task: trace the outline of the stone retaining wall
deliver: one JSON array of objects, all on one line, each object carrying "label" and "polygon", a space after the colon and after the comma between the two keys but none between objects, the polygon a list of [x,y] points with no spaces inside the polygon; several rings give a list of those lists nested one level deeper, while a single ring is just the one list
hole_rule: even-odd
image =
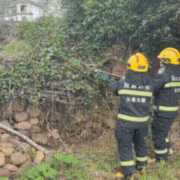
[{"label": "stone retaining wall", "polygon": [[[41,151],[37,150],[21,138],[4,130],[0,128],[0,177],[6,176],[9,177],[13,175],[21,172],[25,166],[34,166],[40,163],[47,158],[45,154]],[[24,110],[24,107],[19,103],[15,102],[10,106],[1,108],[1,112],[3,113],[0,122],[5,125],[20,132],[25,135],[38,144],[42,146],[46,146],[49,141],[59,141],[60,137],[57,129],[45,130],[39,122],[39,118],[42,113],[41,109],[31,106],[28,109]]]}]

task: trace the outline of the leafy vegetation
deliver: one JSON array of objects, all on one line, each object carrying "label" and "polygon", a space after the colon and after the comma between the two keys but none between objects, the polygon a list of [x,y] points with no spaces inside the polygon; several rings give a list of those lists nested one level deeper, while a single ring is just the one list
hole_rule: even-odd
[{"label": "leafy vegetation", "polygon": [[29,168],[22,179],[23,180],[55,180],[59,177],[64,177],[69,180],[73,178],[74,179],[82,180],[84,179],[88,179],[88,174],[83,170],[86,165],[83,161],[77,160],[77,159],[74,155],[70,154],[65,154],[60,153],[56,154],[51,163],[47,162],[44,162],[37,166],[38,167]]},{"label": "leafy vegetation", "polygon": [[[1,86],[6,94],[10,94],[10,87],[14,89],[20,89],[24,92],[31,92],[31,99],[37,103],[42,99],[44,88],[52,89],[53,83],[51,82],[64,81],[65,79],[67,89],[71,92],[71,99],[75,99],[75,105],[79,99],[83,99],[87,105],[92,103],[92,100],[96,100],[99,95],[103,97],[102,89],[106,91],[106,89],[102,82],[97,80],[96,75],[93,71],[93,67],[103,67],[104,63],[108,61],[105,55],[106,49],[116,44],[123,44],[125,49],[131,49],[131,52],[140,50],[148,54],[155,53],[166,46],[174,46],[179,47],[179,25],[178,21],[179,17],[179,1],[140,1],[124,0],[120,1],[116,0],[106,0],[102,1],[88,0],[82,0],[78,3],[73,3],[71,0],[63,1],[63,6],[67,11],[63,18],[51,17],[44,17],[34,22],[29,22],[25,21],[20,23],[17,31],[18,37],[22,43],[17,42],[6,47],[1,54],[2,58],[4,57],[3,53],[9,55],[14,54],[9,57],[20,62],[26,60],[20,65],[12,66],[13,72],[7,72],[6,67],[3,66],[7,78],[13,79],[13,85],[10,85],[11,79],[5,79]],[[27,78],[30,78],[33,85],[27,84]],[[20,86],[18,81],[23,82]],[[4,98],[8,95],[2,95]],[[30,69],[26,72],[26,68]],[[19,94],[19,92],[14,93]]]},{"label": "leafy vegetation", "polygon": [[10,180],[6,177],[2,177],[4,178],[0,178],[0,180]]}]

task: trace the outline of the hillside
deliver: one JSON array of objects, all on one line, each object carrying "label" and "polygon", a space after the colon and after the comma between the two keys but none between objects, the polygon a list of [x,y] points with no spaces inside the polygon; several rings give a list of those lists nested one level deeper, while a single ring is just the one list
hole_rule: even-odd
[{"label": "hillside", "polygon": [[[86,162],[86,166],[81,170],[75,165],[73,161],[68,166],[72,167],[68,169],[65,161],[62,166],[57,179],[55,180],[65,179],[63,180],[74,178],[80,180],[84,180],[84,178],[88,180],[115,180],[116,178],[115,174],[120,166],[116,140],[114,136],[114,130],[115,128],[114,119],[117,113],[117,106],[115,105],[110,107],[106,101],[104,101],[104,105],[100,104],[91,109],[93,116],[89,115],[85,112],[83,107],[76,112],[75,117],[76,121],[70,123],[69,119],[64,119],[64,115],[66,115],[67,110],[57,113],[55,109],[54,110],[43,108],[43,114],[39,117],[39,111],[36,110],[34,116],[32,111],[29,115],[37,119],[37,117],[40,124],[33,125],[33,129],[20,131],[33,138],[33,140],[39,144],[49,149],[66,154],[72,154],[82,163]],[[136,173],[135,179],[144,180],[180,180],[180,175],[179,171],[180,165],[180,142],[179,144],[180,133],[179,129],[180,125],[178,116],[171,129],[169,136],[172,143],[173,154],[169,158],[166,163],[157,164],[153,162],[149,163],[147,170],[142,173]],[[27,111],[26,110],[27,107],[22,107],[23,103],[16,105],[11,104],[15,109],[10,112],[6,111],[11,107],[7,104],[8,109],[0,110],[4,113],[2,122],[6,120],[12,126],[19,128],[16,124],[19,121],[25,121],[30,122],[31,120],[25,120]],[[4,171],[4,165],[0,170],[1,175],[7,175],[7,172],[10,179],[22,179],[27,170],[25,168],[36,166],[34,159],[36,155],[26,151],[32,159],[32,163],[24,163],[17,166],[18,170],[12,171],[13,172]],[[44,135],[44,140],[47,134],[51,134],[55,129],[58,133],[54,136],[48,137],[49,139],[47,144],[41,140],[33,137],[34,130]],[[26,152],[22,149],[21,144],[26,148],[30,147],[23,139],[19,138],[15,141],[18,142],[19,146],[13,146],[15,152]],[[7,132],[2,131],[0,134],[0,147],[4,141],[9,142],[9,138],[13,135]],[[147,141],[149,157],[153,158],[154,156],[151,135],[149,134]],[[53,123],[47,123],[44,130],[43,125],[43,117],[49,118],[46,120]],[[39,161],[43,162],[54,162],[46,156]],[[10,44],[15,42],[13,41],[3,46],[2,50],[5,50]],[[12,163],[7,158],[5,163]],[[42,127],[41,131],[39,131],[37,126]],[[60,123],[63,119],[64,124]],[[23,120],[18,120],[17,118],[21,118]],[[34,153],[36,152],[32,146]],[[58,137],[58,139],[52,139]],[[125,69],[120,71],[125,71]]]},{"label": "hillside", "polygon": [[[115,125],[114,119],[117,113],[117,108],[110,109],[106,104],[104,107],[95,108],[93,112],[96,119],[94,119],[81,111],[76,114],[77,122],[76,124],[79,125],[79,132],[74,131],[71,126],[66,125],[66,131],[63,130],[62,125],[57,124],[55,127],[47,126],[43,128],[42,119],[44,115],[47,116],[49,109],[44,109],[43,113],[40,109],[34,108],[31,106],[28,111],[23,111],[22,103],[18,104],[17,102],[12,104],[12,112],[9,106],[3,107],[3,118],[0,122],[11,127],[15,127],[20,132],[24,134],[40,145],[56,153],[63,153],[59,163],[62,165],[59,166],[52,156],[52,158],[37,150],[23,139],[13,135],[6,131],[0,131],[0,161],[1,159],[0,175],[9,177],[10,180],[24,180],[24,177],[27,172],[32,173],[32,168],[36,168],[39,163],[48,163],[58,171],[58,175],[55,180],[68,180],[72,179],[83,180],[85,179],[90,180],[118,180],[115,175],[120,166],[119,158],[116,140],[114,135]],[[180,136],[180,132],[179,128],[180,124],[178,116],[171,129],[169,136],[172,143],[172,148],[173,152],[165,163],[163,162],[159,163],[149,162],[147,169],[141,173],[137,172],[134,180],[180,180],[180,175],[179,171],[180,165],[180,145],[179,140]],[[154,156],[151,134],[149,134],[147,139],[148,153],[149,158],[153,158]],[[6,164],[2,166],[2,152],[6,153]],[[26,122],[31,123],[31,129]],[[62,114],[61,113],[57,115],[62,118]],[[14,157],[15,156],[20,158],[19,160]],[[9,149],[13,149],[14,153]],[[67,156],[68,159],[63,159]],[[27,159],[23,160],[26,156]],[[40,126],[43,129],[39,129]],[[27,113],[29,114],[27,118]]]},{"label": "hillside", "polygon": [[[122,77],[126,69],[126,60],[135,52],[142,52],[149,59],[151,78],[155,75],[159,67],[157,56],[162,49],[168,46],[179,49],[180,45],[179,16],[180,7],[179,0],[167,1],[158,0],[154,1],[110,0],[97,1],[93,0],[81,0],[77,1],[69,0],[64,1],[67,10],[62,19],[58,15],[60,4],[56,0],[51,1],[35,1],[46,8],[48,3],[56,4],[48,13],[55,12],[54,16],[44,16],[32,22],[24,21],[16,23],[0,22],[0,97],[1,109],[0,127],[9,127],[12,131],[0,128],[0,176],[7,177],[11,180],[109,180],[116,180],[115,175],[120,166],[116,140],[114,136],[115,120],[120,100],[114,96],[112,92],[114,87],[101,77],[98,72],[102,72],[114,81]],[[137,172],[134,180],[179,180],[180,158],[180,145],[179,114],[171,129],[169,136],[172,143],[171,157],[165,162],[157,163],[153,162],[154,152],[150,127],[147,139],[148,154],[151,159],[147,169],[141,173]]]}]

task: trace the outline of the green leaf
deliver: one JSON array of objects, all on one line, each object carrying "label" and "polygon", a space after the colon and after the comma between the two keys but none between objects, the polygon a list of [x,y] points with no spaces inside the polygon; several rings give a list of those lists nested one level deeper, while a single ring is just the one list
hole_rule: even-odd
[{"label": "green leaf", "polygon": [[58,172],[58,171],[52,168],[51,168],[47,170],[42,172],[42,174],[46,177],[53,179],[57,176]]},{"label": "green leaf", "polygon": [[38,166],[36,169],[41,172],[46,171],[50,168],[50,164],[46,162],[44,162],[39,165]]},{"label": "green leaf", "polygon": [[33,179],[36,180],[46,180],[42,177],[37,177],[39,178]]},{"label": "green leaf", "polygon": [[40,177],[40,175],[36,168],[32,168],[28,170],[26,175],[29,179],[34,180],[36,178]]},{"label": "green leaf", "polygon": [[55,156],[56,159],[60,161],[63,160],[65,155],[61,153],[57,153]]},{"label": "green leaf", "polygon": [[0,180],[8,180],[10,179],[6,177],[2,177],[1,179],[0,177]]}]

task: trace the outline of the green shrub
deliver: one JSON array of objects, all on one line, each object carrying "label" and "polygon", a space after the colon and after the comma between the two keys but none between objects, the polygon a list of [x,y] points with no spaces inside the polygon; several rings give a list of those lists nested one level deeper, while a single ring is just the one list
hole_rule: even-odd
[{"label": "green shrub", "polygon": [[40,174],[36,168],[32,168],[28,170],[27,173],[26,177],[31,180],[33,180],[41,176],[40,175]]},{"label": "green shrub", "polygon": [[32,168],[29,169],[26,174],[24,179],[22,180],[43,180],[45,179],[56,180],[56,179],[58,172],[58,171],[50,167],[52,166],[48,163],[41,163],[39,166]]},{"label": "green shrub", "polygon": [[0,53],[1,57],[6,61],[7,58],[10,62],[16,61],[16,62],[20,60],[21,62],[21,60],[25,60],[25,57],[26,59],[28,55],[29,57],[29,54],[31,50],[30,51],[30,46],[26,43],[23,41],[16,41],[12,42],[6,46],[5,47]]},{"label": "green shrub", "polygon": [[6,177],[1,177],[0,180],[10,180]]},{"label": "green shrub", "polygon": [[74,155],[70,154],[65,155],[61,153],[59,153],[55,155],[55,159],[60,162],[68,164],[79,165],[83,167],[84,165],[85,167],[85,163],[76,159]]},{"label": "green shrub", "polygon": [[75,177],[80,180],[84,178],[85,179],[87,179],[88,175],[83,169],[85,167],[85,163],[76,159],[74,155],[70,154],[65,154],[59,153],[57,154],[56,154],[51,163],[45,162],[42,163],[36,167],[30,168],[26,173],[23,179],[24,180],[46,180],[56,180],[58,176],[59,172],[61,172],[60,174],[67,178],[67,179],[71,179],[74,177]]}]

